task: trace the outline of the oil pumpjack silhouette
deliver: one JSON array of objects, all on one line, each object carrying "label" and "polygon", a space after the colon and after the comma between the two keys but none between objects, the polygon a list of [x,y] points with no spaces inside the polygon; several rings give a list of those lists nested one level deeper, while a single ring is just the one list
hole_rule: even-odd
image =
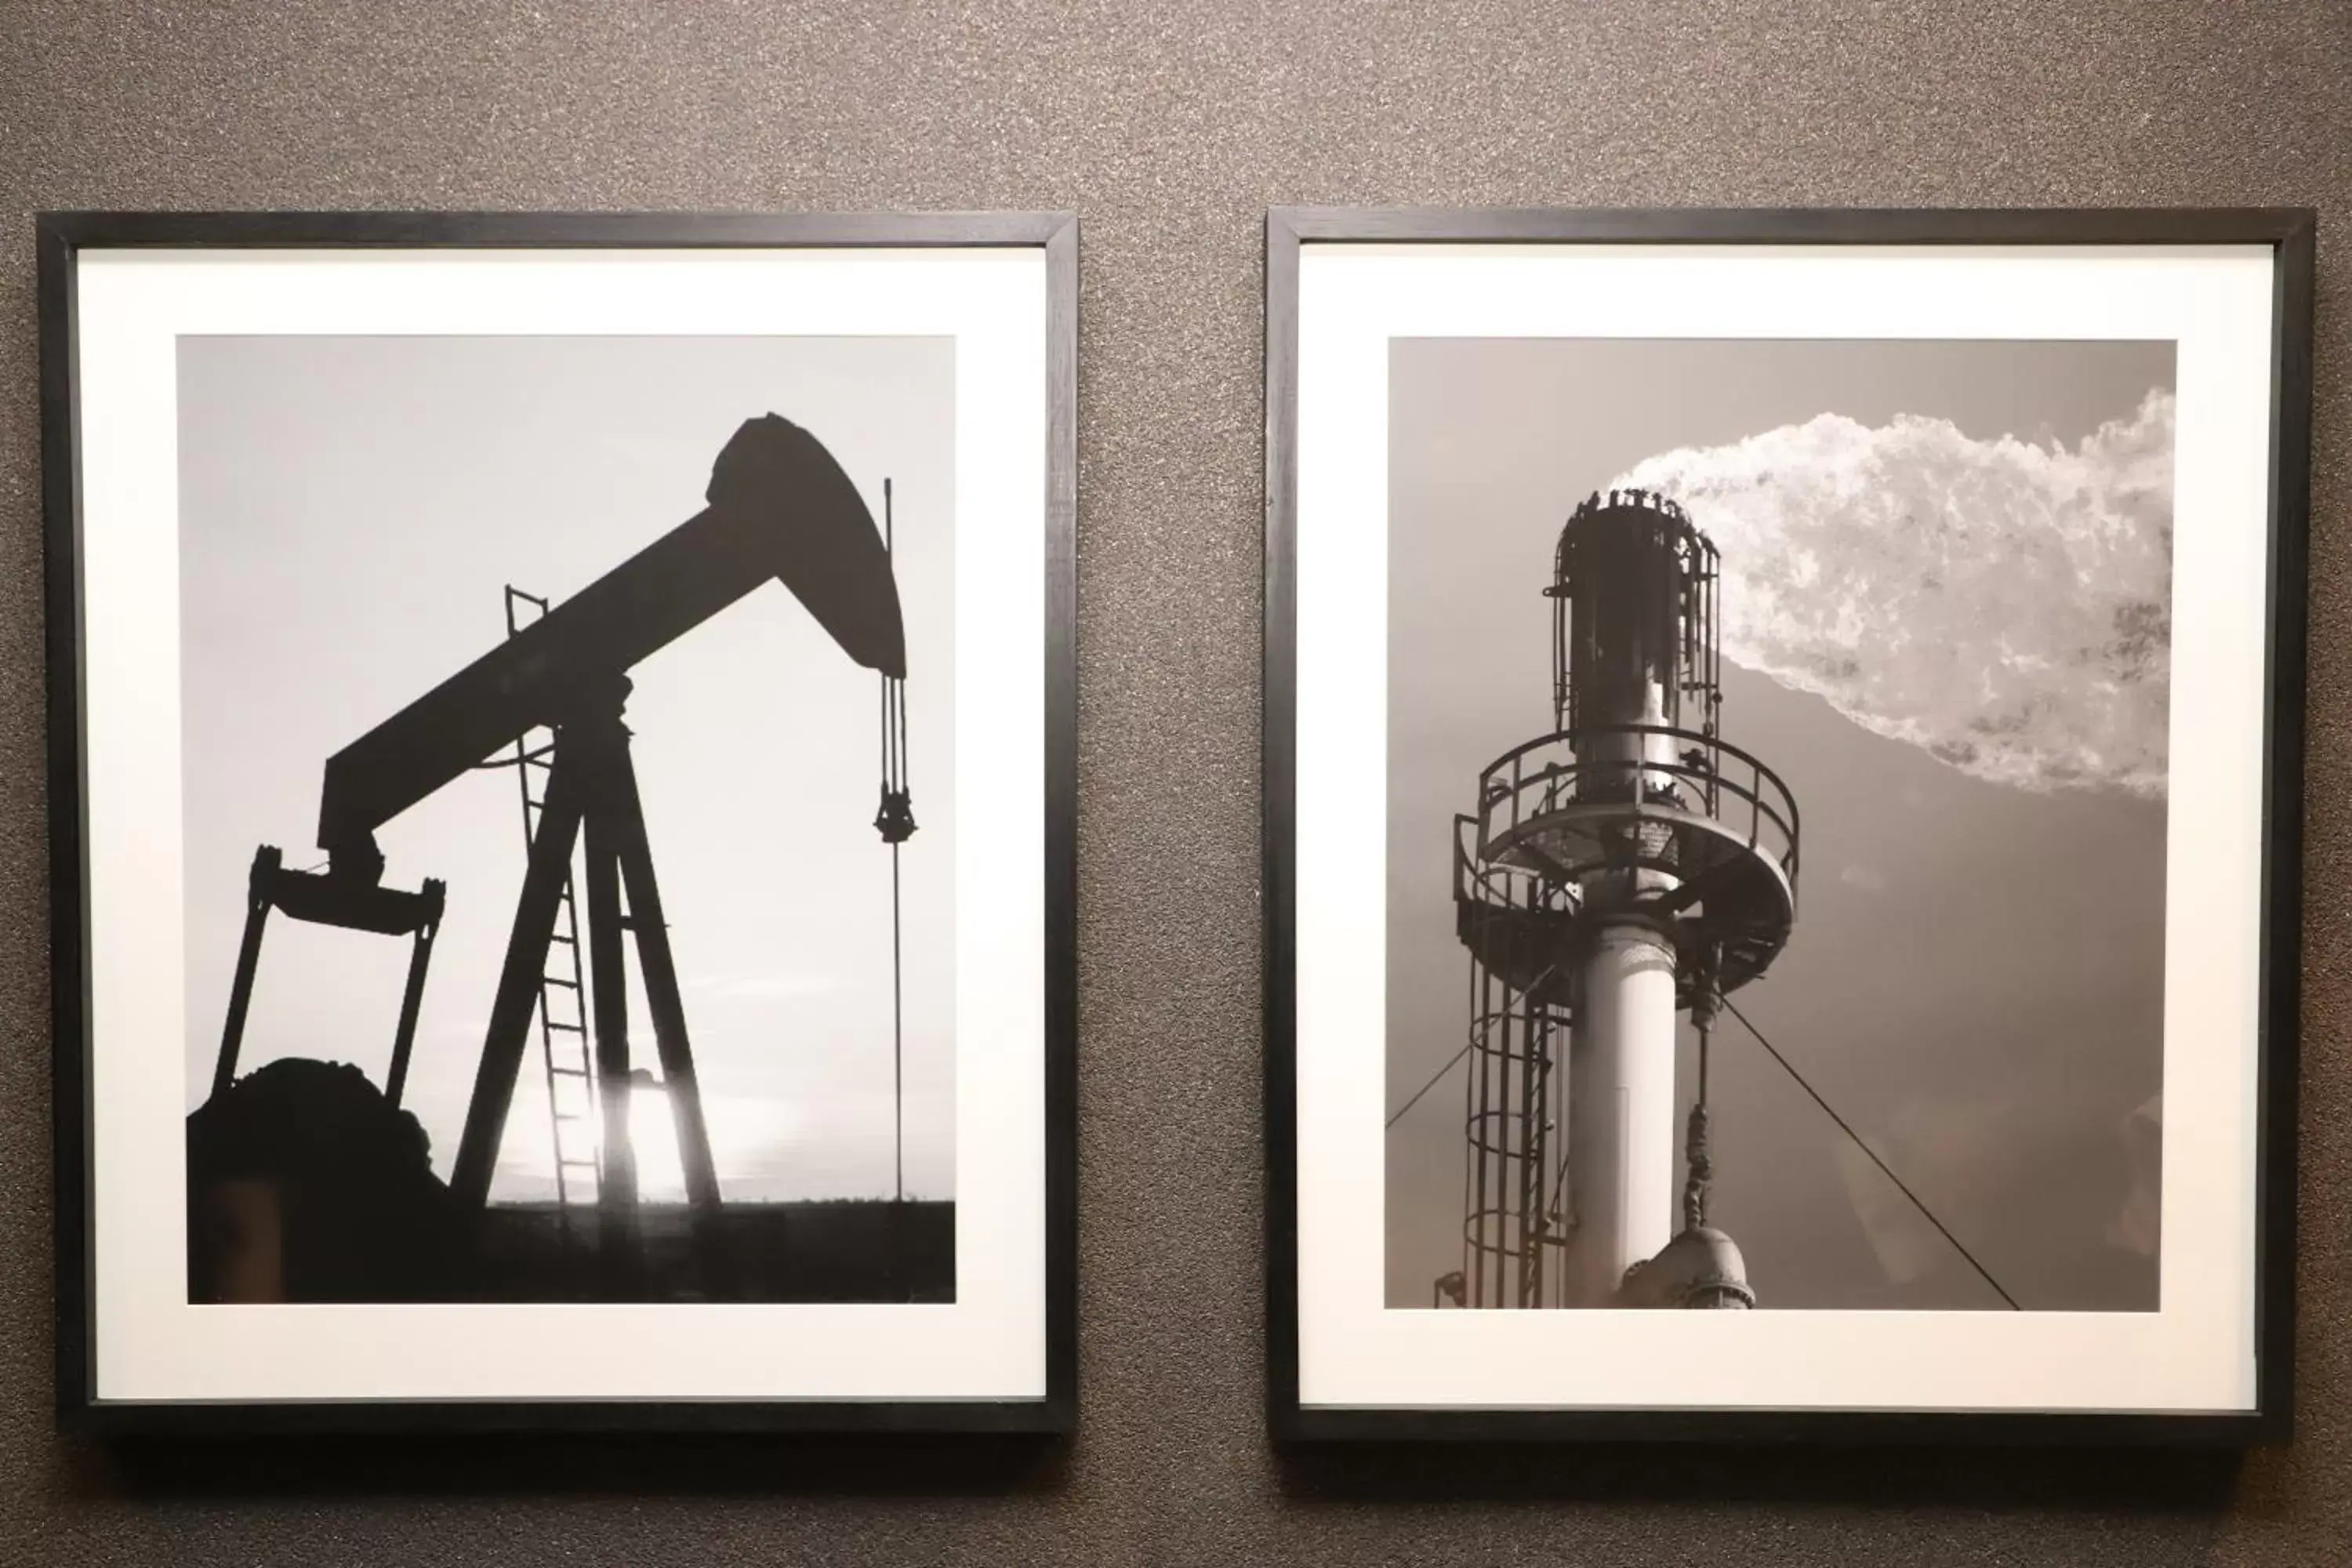
[{"label": "oil pumpjack silhouette", "polygon": [[[1757,759],[1721,741],[1717,549],[1674,501],[1631,489],[1589,497],[1563,525],[1551,563],[1553,730],[1505,753],[1480,774],[1476,812],[1454,818],[1454,879],[1457,935],[1472,958],[1463,1269],[1437,1280],[1436,1301],[1472,1307],[1751,1307],[1755,1300],[1738,1247],[1707,1221],[1707,1033],[1725,994],[1762,975],[1786,945],[1796,917],[1798,811],[1788,788]],[[1687,1011],[1698,1037],[1698,1095],[1685,1131],[1686,1175],[1675,1226],[1674,1124],[1678,1014]]]},{"label": "oil pumpjack silhouette", "polygon": [[[597,1253],[608,1273],[625,1279],[641,1263],[630,1097],[647,1076],[632,1059],[624,946],[634,941],[692,1219],[696,1259],[708,1278],[727,1272],[717,1226],[720,1197],[677,972],[623,717],[633,667],[769,582],[780,580],[852,660],[882,675],[885,770],[879,833],[895,851],[916,830],[904,774],[905,636],[890,546],[847,475],[814,436],[772,413],[743,423],[716,458],[703,510],[569,599],[551,605],[509,588],[509,637],[325,762],[317,839],[329,858],[320,871],[289,869],[277,847],[262,846],[251,865],[246,921],[213,1083],[215,1101],[233,1085],[268,916],[412,939],[410,960],[383,1096],[396,1109],[406,1081],[427,965],[445,908],[445,883],[427,879],[414,892],[385,885],[376,830],[474,769],[513,764],[521,775],[529,855],[448,1189],[461,1220],[483,1211],[536,1017],[555,1126],[559,1205],[569,1235],[568,1177],[594,1187]],[[572,883],[576,848],[584,882],[586,970]],[[597,1141],[593,1154],[566,1147],[567,1122]],[[569,1112],[555,1089],[568,1079],[581,1093]],[[516,616],[524,603],[544,612],[526,626]],[[571,1016],[557,1015],[559,994],[570,995]]]}]

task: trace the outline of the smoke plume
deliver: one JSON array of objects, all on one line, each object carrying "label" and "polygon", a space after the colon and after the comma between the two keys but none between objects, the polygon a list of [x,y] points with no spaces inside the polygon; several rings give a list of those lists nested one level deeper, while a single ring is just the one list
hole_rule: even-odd
[{"label": "smoke plume", "polygon": [[2032,790],[2106,786],[2154,797],[2166,789],[2174,396],[2151,390],[2133,416],[2108,423],[2075,446],[1969,438],[1948,421],[1905,416],[1876,428],[1829,414],[1720,447],[1679,449],[1647,459],[1616,482],[1675,497],[1721,548],[1724,568],[1722,647],[1726,657],[1798,689],[1817,694],[1867,730],[1915,744],[1975,777]]}]

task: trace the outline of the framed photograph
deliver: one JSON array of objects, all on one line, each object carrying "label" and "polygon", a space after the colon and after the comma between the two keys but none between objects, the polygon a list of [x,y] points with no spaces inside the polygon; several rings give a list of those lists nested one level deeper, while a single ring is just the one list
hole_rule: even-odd
[{"label": "framed photograph", "polygon": [[2286,1436],[2291,1378],[2300,816],[2314,216],[2308,211],[1276,211],[1268,222],[1265,837],[1271,1423],[1287,1439],[1437,1437],[2257,1442]]},{"label": "framed photograph", "polygon": [[60,1420],[100,1432],[596,1428],[1062,1432],[1075,1414],[1074,428],[1076,222],[1067,215],[735,216],[79,214],[37,226],[47,531]]}]

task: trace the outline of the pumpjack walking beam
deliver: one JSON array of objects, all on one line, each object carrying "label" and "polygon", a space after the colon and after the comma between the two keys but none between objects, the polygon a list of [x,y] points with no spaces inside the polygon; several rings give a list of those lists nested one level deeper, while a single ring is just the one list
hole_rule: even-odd
[{"label": "pumpjack walking beam", "polygon": [[319,837],[334,872],[373,882],[383,870],[373,832],[533,727],[547,725],[589,681],[619,675],[768,582],[782,581],[854,661],[896,678],[905,675],[904,626],[888,552],[856,489],[819,441],[796,426],[772,415],[747,422],[718,456],[704,510],[494,647],[327,760],[321,783]]}]

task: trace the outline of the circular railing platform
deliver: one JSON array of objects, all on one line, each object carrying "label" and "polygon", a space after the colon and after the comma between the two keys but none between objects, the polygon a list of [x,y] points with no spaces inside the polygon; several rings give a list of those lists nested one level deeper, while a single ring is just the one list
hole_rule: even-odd
[{"label": "circular railing platform", "polygon": [[[1761,973],[1784,947],[1795,918],[1800,831],[1797,806],[1785,784],[1753,756],[1712,736],[1658,724],[1580,728],[1538,738],[1505,754],[1482,773],[1477,813],[1456,819],[1454,878],[1458,934],[1489,969],[1543,1000],[1567,1005],[1570,967],[1559,962],[1589,921],[1587,886],[1604,876],[1614,882],[1609,912],[1651,919],[1685,945],[1716,953],[1717,989],[1727,992]],[[1695,966],[1684,965],[1685,1003]]]}]

